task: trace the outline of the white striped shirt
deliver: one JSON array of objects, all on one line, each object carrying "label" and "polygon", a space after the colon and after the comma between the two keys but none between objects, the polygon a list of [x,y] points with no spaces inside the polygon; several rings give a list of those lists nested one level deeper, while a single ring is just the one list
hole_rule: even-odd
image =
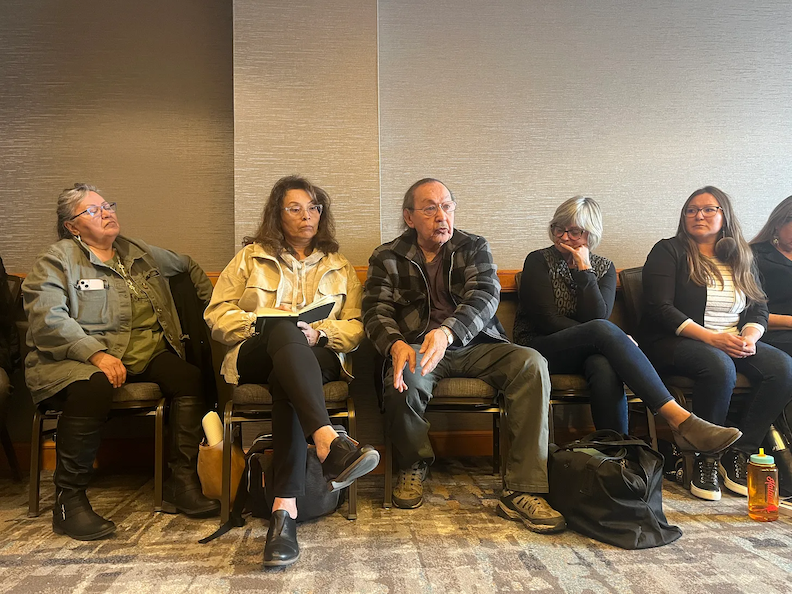
[{"label": "white striped shirt", "polygon": [[716,279],[711,279],[707,287],[707,297],[704,315],[704,327],[713,331],[734,334],[739,334],[738,326],[740,314],[746,307],[746,298],[744,293],[735,289],[733,279],[733,274],[731,266],[720,261],[715,258],[711,258],[721,275],[723,280],[722,284]]}]

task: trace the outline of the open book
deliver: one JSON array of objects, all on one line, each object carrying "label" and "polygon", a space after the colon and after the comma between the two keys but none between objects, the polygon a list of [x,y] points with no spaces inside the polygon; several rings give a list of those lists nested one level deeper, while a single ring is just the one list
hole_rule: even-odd
[{"label": "open book", "polygon": [[327,318],[330,314],[335,304],[335,302],[332,296],[326,296],[313,302],[304,308],[296,312],[278,310],[274,309],[268,311],[267,315],[262,315],[257,317],[255,328],[257,332],[261,333],[266,319],[288,319],[296,323],[300,321],[310,324]]}]

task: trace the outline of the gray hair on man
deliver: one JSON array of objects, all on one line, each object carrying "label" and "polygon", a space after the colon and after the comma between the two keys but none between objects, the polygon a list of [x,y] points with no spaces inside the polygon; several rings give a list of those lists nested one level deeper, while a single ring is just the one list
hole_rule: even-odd
[{"label": "gray hair on man", "polygon": [[59,239],[67,239],[73,237],[73,234],[66,228],[65,223],[71,220],[78,204],[87,197],[90,192],[94,192],[101,195],[101,193],[95,186],[85,183],[75,183],[73,187],[64,189],[59,196],[57,202],[57,231]]},{"label": "gray hair on man", "polygon": [[599,205],[593,198],[582,196],[575,196],[561,204],[556,210],[554,216],[549,225],[548,230],[551,241],[555,241],[552,229],[555,225],[564,228],[571,226],[576,226],[588,232],[588,247],[592,250],[598,246],[602,237],[603,227],[601,210]]}]

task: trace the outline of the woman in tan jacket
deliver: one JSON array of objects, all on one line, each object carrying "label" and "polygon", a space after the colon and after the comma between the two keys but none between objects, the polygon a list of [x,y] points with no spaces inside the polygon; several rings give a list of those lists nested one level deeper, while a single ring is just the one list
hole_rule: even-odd
[{"label": "woman in tan jacket", "polygon": [[[360,446],[344,434],[339,435],[333,428],[327,415],[322,384],[341,378],[352,379],[345,367],[345,354],[355,349],[364,335],[361,319],[362,287],[351,264],[338,251],[328,193],[303,178],[292,175],[277,181],[265,206],[260,227],[221,274],[204,315],[215,339],[229,347],[220,372],[231,384],[268,383],[273,400],[272,419],[274,457],[275,495],[264,554],[264,566],[284,566],[295,562],[300,555],[296,536],[297,496],[304,494],[306,441],[311,436],[331,490],[342,489],[377,466],[380,454],[369,446]],[[269,317],[257,330],[257,317],[299,311],[319,299],[331,300],[334,304],[328,318],[311,324]]]}]

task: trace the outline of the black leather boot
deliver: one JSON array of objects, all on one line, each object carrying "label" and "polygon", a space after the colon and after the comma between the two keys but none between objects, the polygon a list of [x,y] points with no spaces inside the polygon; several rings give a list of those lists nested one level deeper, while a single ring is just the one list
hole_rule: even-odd
[{"label": "black leather boot", "polygon": [[86,489],[93,474],[93,464],[99,447],[104,420],[91,417],[77,417],[61,416],[57,427],[56,450],[57,462],[54,478],[56,493],[53,509],[53,531],[58,534],[65,534],[75,539],[85,541],[98,539],[108,535],[115,531],[115,524],[94,512],[86,495]]},{"label": "black leather boot", "polygon": [[209,499],[203,495],[197,472],[198,447],[203,435],[201,421],[205,411],[205,404],[201,398],[183,396],[173,400],[170,405],[169,436],[170,434],[169,463],[171,475],[163,487],[163,512],[174,513],[180,512],[193,517],[206,517],[219,514],[221,504],[216,500]]}]

